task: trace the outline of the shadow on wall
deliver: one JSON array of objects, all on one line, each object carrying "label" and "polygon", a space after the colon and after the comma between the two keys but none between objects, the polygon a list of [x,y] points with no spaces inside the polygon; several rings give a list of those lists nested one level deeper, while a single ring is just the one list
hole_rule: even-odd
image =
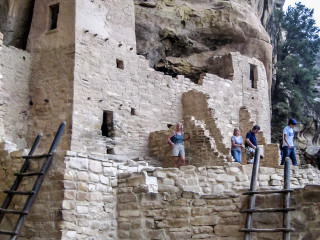
[{"label": "shadow on wall", "polygon": [[4,44],[8,46],[13,46],[24,50],[26,49],[29,32],[30,30],[33,13],[34,4],[35,0],[21,0],[17,1],[9,0],[0,0],[0,30],[4,35]]}]

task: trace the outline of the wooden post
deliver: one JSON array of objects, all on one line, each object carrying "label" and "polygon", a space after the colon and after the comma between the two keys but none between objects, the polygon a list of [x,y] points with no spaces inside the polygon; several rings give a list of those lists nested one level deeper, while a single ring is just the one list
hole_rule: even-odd
[{"label": "wooden post", "polygon": [[[283,227],[288,230],[286,231],[284,231],[283,234],[283,240],[290,240],[290,231],[288,231],[290,228],[290,211],[284,211],[283,214]],[[290,188],[290,158],[288,157],[287,156],[285,160],[284,173],[284,188],[285,190],[289,190]],[[290,192],[285,192],[284,195],[284,199],[283,208],[289,208],[290,206]]]},{"label": "wooden post", "polygon": [[[257,187],[257,182],[259,166],[260,158],[260,151],[259,147],[257,147],[255,153],[254,161],[253,166],[251,180],[250,187],[250,191],[256,191]],[[254,209],[255,207],[255,203],[256,195],[254,194],[250,194],[249,200],[249,204],[248,209]],[[251,229],[252,227],[252,212],[248,212],[247,215],[246,223],[246,227],[247,229]],[[245,232],[245,240],[250,240],[251,236],[251,232]]]}]

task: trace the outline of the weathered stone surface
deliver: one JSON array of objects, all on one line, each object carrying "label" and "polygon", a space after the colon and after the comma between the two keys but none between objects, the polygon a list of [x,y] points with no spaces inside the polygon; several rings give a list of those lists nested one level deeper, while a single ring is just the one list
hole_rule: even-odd
[{"label": "weathered stone surface", "polygon": [[[22,233],[22,239],[151,239],[240,239],[238,231],[245,218],[237,212],[244,207],[246,201],[240,194],[248,189],[252,166],[230,163],[230,139],[234,127],[240,127],[243,135],[255,123],[265,127],[258,137],[259,144],[266,144],[263,151],[273,157],[276,146],[270,144],[270,111],[268,77],[271,60],[271,51],[267,35],[258,20],[265,20],[274,1],[246,1],[240,4],[236,1],[218,1],[209,5],[203,1],[138,1],[137,9],[149,8],[146,12],[154,14],[149,23],[155,27],[146,34],[158,34],[150,45],[146,43],[143,50],[156,49],[148,55],[150,62],[162,59],[165,68],[197,77],[198,85],[183,76],[172,77],[150,68],[148,60],[136,54],[136,28],[141,53],[140,25],[139,21],[144,15],[137,11],[135,23],[134,2],[130,0],[100,1],[75,1],[63,0],[59,1],[58,29],[48,29],[52,7],[57,2],[36,0],[28,45],[28,52],[5,46],[0,35],[0,133],[0,163],[0,189],[7,189],[12,182],[13,173],[20,170],[22,150],[15,149],[22,146],[40,131],[44,133],[42,150],[49,146],[60,121],[67,121],[67,126],[50,170]],[[168,127],[181,119],[192,138],[185,143],[188,166],[166,169],[153,166],[172,166],[171,148],[167,145]],[[301,199],[309,199],[308,205],[302,207],[302,215],[293,218],[300,235],[315,237],[317,233],[318,191],[308,189],[309,193],[297,194],[293,202],[297,203]],[[261,167],[258,184],[266,189],[281,188],[283,168]],[[299,188],[310,183],[319,183],[319,172],[306,166],[302,169],[293,168],[292,186]],[[24,15],[18,15],[21,6],[29,1],[17,1],[5,0],[0,5],[9,3],[10,11],[6,11],[15,17],[13,25],[19,22]],[[101,125],[105,120],[113,123],[114,137],[106,136]],[[257,76],[255,89],[250,85],[250,66],[255,66]],[[267,220],[275,223],[279,219],[270,217],[260,220],[267,225]],[[13,203],[16,209],[22,206],[19,196]],[[7,24],[12,18],[0,19],[0,25]],[[112,112],[112,121],[105,119],[105,114]],[[156,17],[163,13],[168,16],[165,20]],[[6,30],[4,43],[11,34]],[[266,157],[260,164],[270,163]],[[22,186],[27,188],[32,183],[28,182]],[[257,203],[273,201],[257,200]],[[276,162],[272,162],[272,167],[278,166]],[[40,164],[33,164],[32,168],[36,168]]]}]

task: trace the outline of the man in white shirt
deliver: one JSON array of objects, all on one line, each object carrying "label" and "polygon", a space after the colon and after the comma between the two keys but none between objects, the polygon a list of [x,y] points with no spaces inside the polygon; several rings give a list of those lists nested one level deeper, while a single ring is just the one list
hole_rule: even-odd
[{"label": "man in white shirt", "polygon": [[285,127],[283,131],[283,154],[281,162],[281,165],[284,165],[285,158],[289,156],[292,161],[292,163],[294,166],[298,166],[296,158],[296,154],[294,144],[294,132],[293,128],[297,123],[298,122],[294,119],[290,119],[288,122],[288,126]]}]

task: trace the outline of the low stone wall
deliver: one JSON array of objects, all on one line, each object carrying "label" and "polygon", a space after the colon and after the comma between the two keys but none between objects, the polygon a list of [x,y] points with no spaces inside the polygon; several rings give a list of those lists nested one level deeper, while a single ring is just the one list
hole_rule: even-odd
[{"label": "low stone wall", "polygon": [[[229,239],[234,240],[243,238],[243,234],[237,231],[245,226],[245,214],[241,214],[240,210],[247,208],[247,197],[240,194],[249,188],[252,165],[232,164],[222,167],[203,167],[185,166],[179,170],[175,168],[167,169],[157,168],[153,170],[148,169],[146,173],[120,174],[117,197],[118,203],[118,239]],[[308,217],[306,213],[312,209],[319,211],[317,193],[320,187],[318,186],[313,189],[298,189],[297,193],[293,194],[293,206],[299,209],[292,214],[292,226],[297,228],[296,232],[292,234],[292,239],[296,239],[300,236],[318,236],[319,232],[318,227],[312,227],[315,223],[315,213]],[[259,177],[260,189],[277,189],[282,188],[283,168],[271,168],[261,167]],[[307,183],[320,183],[317,170],[307,166],[306,170],[295,168],[291,170],[292,179],[291,184],[293,188],[302,187]],[[278,213],[264,214],[254,214],[254,226],[258,227],[273,228],[282,226],[282,215]],[[257,207],[281,207],[283,198],[278,195],[269,195],[265,196],[258,196],[256,201]],[[251,239],[282,239],[282,233],[254,233]],[[148,179],[156,177],[158,185],[158,192],[148,191]],[[314,196],[307,202],[312,202],[311,208],[308,207],[304,199],[309,195]]]},{"label": "low stone wall", "polygon": [[[106,154],[86,155],[79,153],[69,151],[65,153],[56,155],[53,164],[45,180],[30,214],[27,218],[20,239],[128,239],[180,239],[184,238],[209,239],[241,239],[243,234],[237,231],[245,225],[245,214],[240,214],[240,210],[247,208],[247,197],[241,194],[249,189],[252,169],[252,165],[241,165],[237,163],[228,163],[224,166],[218,166],[196,167],[191,165],[178,168],[165,168],[148,166],[149,159],[141,158],[133,160],[125,156]],[[298,230],[292,234],[294,240],[298,235],[309,236],[313,239],[319,234],[317,215],[319,211],[319,186],[308,186],[305,190],[301,188],[311,184],[320,184],[320,171],[308,165],[300,167],[291,167],[291,187],[298,190],[292,194],[292,206],[297,207],[297,211],[292,213],[292,225]],[[16,150],[16,146],[7,142],[1,142],[0,147],[0,190],[9,189],[13,181],[13,174],[21,168],[22,160],[21,155],[28,153],[24,150]],[[281,189],[283,184],[283,167],[279,166],[276,168],[260,167],[258,179],[259,189]],[[259,226],[272,227],[278,227],[282,225],[281,215],[277,214],[266,215],[257,215],[254,219]],[[267,197],[257,197],[257,206],[266,207],[271,203],[277,206],[282,203],[282,198],[275,196]],[[280,235],[273,235],[253,234],[253,239],[281,239]],[[23,206],[22,199],[18,198],[14,202],[14,208],[18,209]],[[30,180],[22,185],[25,189],[32,186]],[[11,228],[14,222],[8,221],[6,226]],[[1,193],[0,200],[4,199],[5,195]]]}]

